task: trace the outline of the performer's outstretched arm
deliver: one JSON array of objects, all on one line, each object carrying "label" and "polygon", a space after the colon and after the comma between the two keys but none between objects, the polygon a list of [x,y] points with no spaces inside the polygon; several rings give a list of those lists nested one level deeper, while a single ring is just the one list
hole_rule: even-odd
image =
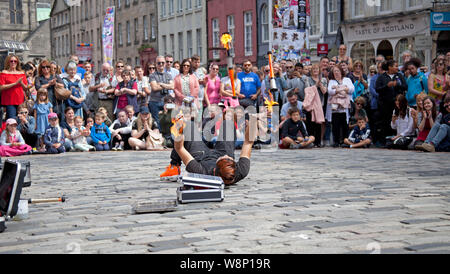
[{"label": "performer's outstretched arm", "polygon": [[242,159],[242,157],[250,159],[251,155],[251,152],[254,141],[256,138],[257,131],[257,127],[255,119],[257,118],[251,116],[250,120],[246,121],[246,126],[244,144],[243,144],[240,156]]},{"label": "performer's outstretched arm", "polygon": [[193,160],[195,160],[194,159],[190,153],[188,152],[184,146],[184,135],[182,134],[174,139],[174,147],[176,151],[185,165],[186,166],[188,166],[189,162]]}]

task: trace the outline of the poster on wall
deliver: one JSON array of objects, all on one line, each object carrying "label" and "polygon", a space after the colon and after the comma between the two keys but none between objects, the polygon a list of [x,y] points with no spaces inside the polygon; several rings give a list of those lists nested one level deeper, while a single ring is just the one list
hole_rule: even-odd
[{"label": "poster on wall", "polygon": [[76,45],[76,54],[78,57],[80,62],[81,61],[83,62],[90,61],[92,60],[93,53],[92,55],[93,49],[93,44],[81,43]]},{"label": "poster on wall", "polygon": [[113,59],[114,39],[114,14],[115,12],[114,7],[108,7],[106,11],[105,19],[104,20],[102,32],[103,52],[103,58],[104,62],[108,62],[111,66],[112,64]]},{"label": "poster on wall", "polygon": [[309,0],[273,0],[273,7],[272,22],[273,26],[272,31],[272,51],[276,59],[276,60],[287,59],[294,59],[305,64],[310,64],[309,37],[310,11]]}]

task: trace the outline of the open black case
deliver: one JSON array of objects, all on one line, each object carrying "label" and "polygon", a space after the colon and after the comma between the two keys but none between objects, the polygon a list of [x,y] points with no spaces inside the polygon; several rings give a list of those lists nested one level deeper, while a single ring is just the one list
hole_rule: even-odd
[{"label": "open black case", "polygon": [[11,218],[17,214],[20,197],[22,190],[24,180],[26,173],[26,166],[19,162],[10,160],[5,160],[3,166],[1,173],[0,184],[0,232],[3,232],[5,228],[5,222],[7,218]]},{"label": "open black case", "polygon": [[181,185],[177,190],[177,198],[180,203],[210,202],[219,202],[223,201],[224,197],[224,183],[221,177],[199,174],[195,174],[186,172],[180,176],[179,175],[178,181]]}]

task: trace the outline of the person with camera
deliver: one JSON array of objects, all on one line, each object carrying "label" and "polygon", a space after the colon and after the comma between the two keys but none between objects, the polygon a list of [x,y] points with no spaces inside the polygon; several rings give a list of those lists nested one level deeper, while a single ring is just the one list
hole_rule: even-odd
[{"label": "person with camera", "polygon": [[169,90],[174,90],[174,83],[172,77],[169,73],[164,71],[165,65],[165,60],[164,56],[158,56],[156,59],[156,71],[149,76],[149,80],[151,89],[150,97],[148,107],[153,118],[157,124],[159,130],[161,130],[159,118],[159,111],[163,110],[164,106],[163,98],[169,94]]},{"label": "person with camera", "polygon": [[164,146],[169,148],[173,148],[173,139],[171,136],[170,128],[171,128],[173,124],[172,121],[172,115],[173,111],[176,107],[173,96],[168,95],[164,97],[164,109],[160,116],[161,134],[163,135],[164,139]]}]

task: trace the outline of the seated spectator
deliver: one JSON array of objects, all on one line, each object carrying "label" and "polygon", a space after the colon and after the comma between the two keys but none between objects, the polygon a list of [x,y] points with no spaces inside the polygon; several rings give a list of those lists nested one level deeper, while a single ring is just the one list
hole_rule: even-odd
[{"label": "seated spectator", "polygon": [[75,127],[75,123],[74,118],[75,118],[75,114],[74,110],[70,107],[67,107],[64,111],[65,118],[64,121],[62,121],[60,125],[64,133],[65,143],[64,141],[65,151],[68,151],[67,152],[71,151],[73,147],[72,136],[71,137],[72,128]]},{"label": "seated spectator", "polygon": [[110,125],[111,127],[112,122],[108,115],[108,112],[106,108],[102,107],[100,107],[97,112],[99,112],[105,115],[105,122],[104,120],[105,125],[109,127]]},{"label": "seated spectator", "polygon": [[290,117],[284,124],[281,131],[282,145],[281,143],[282,148],[298,149],[301,148],[309,148],[313,147],[314,136],[309,136],[303,123],[300,117],[300,110],[295,108],[293,109],[289,109],[288,113]]},{"label": "seated spectator", "polygon": [[71,135],[72,140],[74,149],[78,151],[86,152],[87,151],[93,150],[96,148],[93,146],[89,145],[87,141],[87,137],[90,136],[90,130],[85,128],[83,125],[83,120],[80,116],[76,116],[74,120],[74,122],[75,126],[72,128]]},{"label": "seated spectator", "polygon": [[450,151],[450,97],[446,97],[444,104],[444,109],[438,116],[424,143],[418,145],[414,147],[417,149],[422,150],[427,152],[444,151]]},{"label": "seated spectator", "polygon": [[436,121],[437,115],[438,115],[437,111],[437,107],[435,101],[432,97],[428,96],[423,100],[423,108],[425,109],[417,114],[417,126],[419,133],[416,141],[414,145],[419,145],[423,143],[426,139],[431,129]]},{"label": "seated spectator", "polygon": [[65,139],[65,135],[63,130],[60,126],[58,117],[56,113],[51,113],[48,115],[49,125],[45,132],[44,141],[46,148],[47,153],[54,154],[65,153],[65,145],[64,147]]},{"label": "seated spectator", "polygon": [[140,110],[137,119],[133,122],[132,127],[131,137],[129,139],[129,143],[132,149],[139,150],[158,150],[162,149],[163,138],[159,131],[156,121],[153,121],[152,117],[148,108],[144,106],[140,108]]},{"label": "seated spectator", "polygon": [[368,122],[368,117],[366,112],[364,108],[366,101],[364,97],[360,96],[355,99],[355,111],[354,115],[350,118],[349,123],[349,129],[351,130],[355,127],[357,126],[357,122],[359,118],[364,118],[367,124]]},{"label": "seated spectator", "polygon": [[390,136],[386,137],[386,148],[402,149],[406,150],[413,139],[414,131],[413,124],[413,120],[410,109],[407,104],[406,96],[400,94],[396,96],[395,104],[395,108],[392,117],[391,125],[392,129],[397,131],[397,136]]},{"label": "seated spectator", "polygon": [[91,137],[94,145],[97,151],[106,151],[110,150],[109,143],[111,140],[111,133],[109,129],[104,122],[107,116],[103,113],[102,112],[98,112],[95,116],[95,122],[91,130]]},{"label": "seated spectator", "polygon": [[128,139],[131,137],[131,128],[132,124],[127,115],[125,111],[126,110],[122,110],[118,113],[118,117],[109,128],[111,132],[112,144],[112,151],[122,151],[125,149],[129,149]]},{"label": "seated spectator", "polygon": [[31,153],[32,147],[26,144],[25,141],[20,133],[17,129],[17,121],[13,118],[9,118],[6,122],[6,129],[2,133],[0,139],[0,156],[5,157],[19,156],[24,154]]},{"label": "seated spectator", "polygon": [[416,110],[415,108],[411,108],[411,114],[414,120],[413,128],[416,129],[418,125],[418,113],[424,112],[423,111],[423,100],[427,97],[426,93],[422,92],[416,96]]},{"label": "seated spectator", "polygon": [[287,100],[288,102],[284,104],[283,105],[281,109],[280,118],[281,121],[284,121],[289,118],[287,116],[289,109],[294,108],[298,109],[301,113],[302,109],[302,102],[300,101],[298,101],[298,97],[294,90],[290,90],[287,94]]},{"label": "seated spectator", "polygon": [[357,119],[357,124],[352,130],[348,138],[344,139],[344,144],[347,145],[343,147],[354,148],[368,148],[372,142],[370,138],[370,130],[367,123],[366,117],[361,117],[360,115]]},{"label": "seated spectator", "polygon": [[130,105],[127,105],[124,110],[127,114],[127,116],[131,123],[133,123],[136,119],[134,107]]},{"label": "seated spectator", "polygon": [[39,138],[37,134],[35,133],[36,123],[34,117],[30,115],[27,106],[24,104],[20,105],[19,104],[18,111],[17,120],[18,124],[17,129],[21,134],[24,139],[26,144],[30,145],[33,148],[38,148],[39,146]]}]

